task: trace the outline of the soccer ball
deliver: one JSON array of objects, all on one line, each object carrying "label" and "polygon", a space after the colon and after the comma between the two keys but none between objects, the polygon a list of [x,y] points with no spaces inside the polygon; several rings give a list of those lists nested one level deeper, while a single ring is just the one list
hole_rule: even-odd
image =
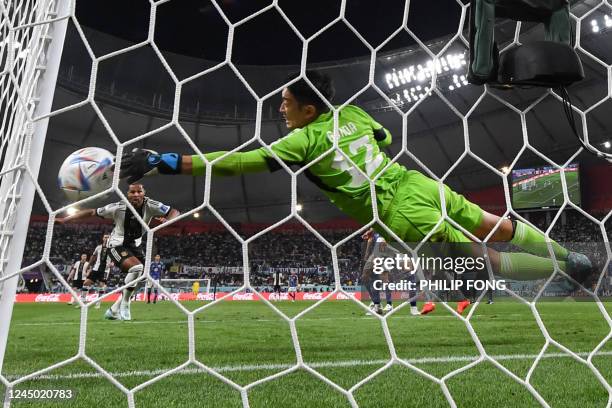
[{"label": "soccer ball", "polygon": [[58,174],[58,185],[64,192],[69,200],[73,202],[91,196],[107,189],[111,186],[113,173],[114,155],[104,149],[96,147],[87,147],[78,150],[69,155],[62,164]]}]

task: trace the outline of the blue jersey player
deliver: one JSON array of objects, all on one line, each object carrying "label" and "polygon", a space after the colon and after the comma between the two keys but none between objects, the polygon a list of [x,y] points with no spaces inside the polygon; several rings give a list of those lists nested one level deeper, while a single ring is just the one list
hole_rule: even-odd
[{"label": "blue jersey player", "polygon": [[298,285],[298,277],[296,273],[292,272],[288,279],[288,294],[290,298],[291,296],[292,302],[295,302],[297,289]]},{"label": "blue jersey player", "polygon": [[[365,262],[362,281],[366,288],[372,302],[370,306],[370,311],[366,314],[383,314],[393,310],[391,290],[386,285],[384,290],[385,294],[386,305],[384,309],[380,306],[380,292],[374,288],[374,282],[376,278],[373,273],[374,260],[377,258],[393,258],[397,252],[393,247],[389,246],[383,237],[371,229],[361,236],[367,243],[365,254]],[[419,315],[416,300],[416,292],[409,290],[409,298],[411,309],[411,315]],[[387,284],[389,283],[389,271],[385,271],[380,275],[380,279]],[[414,275],[410,273],[410,278],[414,283]]]},{"label": "blue jersey player", "polygon": [[157,286],[154,286],[152,280],[159,282],[161,276],[165,270],[165,265],[161,262],[161,258],[159,254],[156,254],[154,260],[150,266],[150,276],[151,280],[147,280],[146,287],[145,292],[146,290],[147,303],[150,303],[151,297],[151,292],[154,291],[154,295],[153,302],[155,304],[157,300],[158,295],[158,291]]}]

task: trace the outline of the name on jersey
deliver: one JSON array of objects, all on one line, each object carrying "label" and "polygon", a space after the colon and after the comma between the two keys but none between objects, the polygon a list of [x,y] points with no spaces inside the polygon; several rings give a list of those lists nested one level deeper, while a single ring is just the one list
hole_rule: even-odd
[{"label": "name on jersey", "polygon": [[[357,127],[353,122],[349,122],[345,125],[341,126],[338,128],[338,132],[341,137],[349,136],[353,134],[357,131]],[[327,137],[331,140],[333,140],[333,131],[328,131],[327,133]]]}]

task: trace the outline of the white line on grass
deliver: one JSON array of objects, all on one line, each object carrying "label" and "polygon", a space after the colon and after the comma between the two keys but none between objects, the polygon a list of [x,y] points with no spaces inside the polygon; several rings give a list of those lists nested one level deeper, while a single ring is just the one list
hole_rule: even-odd
[{"label": "white line on grass", "polygon": [[[249,371],[272,370],[279,371],[293,367],[296,364],[254,364],[250,365],[239,365],[210,367],[218,373]],[[382,365],[386,364],[390,360],[348,360],[346,361],[334,361],[314,362],[306,363],[313,368],[328,368]],[[463,362],[471,362],[476,360],[480,356],[465,356],[426,357],[422,358],[403,360],[413,365],[424,364],[431,364]],[[93,378],[101,378],[104,376],[97,372],[86,373],[80,372],[79,373],[60,375],[41,375],[35,379],[48,380],[80,379]],[[160,375],[172,369],[171,367],[166,369],[131,371],[110,373],[115,378],[125,377],[141,376],[150,377]],[[534,359],[539,355],[535,354],[508,354],[506,355],[492,355],[491,357],[497,361],[520,360],[525,360]],[[181,370],[175,374],[186,375],[206,373],[207,372],[201,369],[192,368]],[[546,359],[555,358],[571,358],[571,356],[565,353],[546,353],[541,357]],[[612,351],[598,352],[595,356],[612,356]],[[9,374],[5,377],[10,381],[15,380],[21,376]],[[578,352],[577,356],[586,357],[591,353],[587,352]]]},{"label": "white line on grass", "polygon": [[[212,320],[196,320],[196,323],[208,324],[213,323],[244,322],[250,322],[254,323],[265,322],[285,322],[280,318],[276,319],[234,319]],[[141,324],[187,324],[187,318],[184,320],[173,321],[141,320],[133,320],[128,323],[117,321],[110,324],[124,324],[128,325]],[[297,322],[308,321],[350,320],[360,319],[373,320],[371,316],[340,317],[318,318],[300,318]],[[68,325],[80,325],[80,322],[76,321],[74,322],[43,322],[21,323],[14,323],[15,326],[45,326]],[[429,319],[457,319],[452,315],[429,315],[422,320]],[[391,319],[415,319],[419,316],[403,315],[391,316]],[[475,317],[495,316],[498,319],[501,315],[475,314]],[[524,316],[524,314],[512,314],[504,313],[503,316]]]}]

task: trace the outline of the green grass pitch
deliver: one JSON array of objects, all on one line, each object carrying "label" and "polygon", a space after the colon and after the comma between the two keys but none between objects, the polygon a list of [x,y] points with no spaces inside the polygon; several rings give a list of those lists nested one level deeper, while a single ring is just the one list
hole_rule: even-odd
[{"label": "green grass pitch", "polygon": [[[525,304],[498,297],[493,305],[479,304],[470,321],[486,352],[523,380],[530,372],[530,382],[551,407],[605,407],[608,400],[608,393],[591,369],[551,344],[534,370],[530,370],[545,341],[529,308]],[[234,302],[220,302],[195,316],[195,350],[197,359],[237,384],[246,385],[291,367],[297,361],[288,323],[262,302]],[[103,321],[104,308],[88,310],[85,353],[129,390],[188,360],[188,326],[186,316],[171,302],[163,302],[155,305],[134,303],[132,308],[133,322]],[[348,389],[384,365],[390,356],[380,320],[365,316],[363,309],[351,301],[332,301],[323,303],[296,321],[297,333],[304,361],[344,389]],[[33,372],[76,355],[78,349],[81,311],[65,304],[15,304],[3,374],[11,379]],[[464,323],[449,313],[440,304],[433,315],[412,317],[406,307],[388,318],[389,330],[398,356],[435,377],[441,378],[473,361],[480,354]],[[135,392],[135,407],[239,407],[243,404],[239,392],[194,365]],[[127,396],[82,359],[19,385],[20,389],[74,389],[77,397],[68,401],[13,401],[12,407],[128,407]],[[541,406],[528,390],[489,362],[483,362],[445,380],[448,389],[458,407],[524,407]],[[362,407],[447,407],[441,385],[397,363],[354,391],[355,401]],[[584,358],[610,333],[610,327],[594,302],[539,302],[537,308],[551,337]],[[250,407],[336,407],[351,406],[345,396],[305,370],[298,370],[288,375],[250,388],[247,395]],[[592,361],[606,381],[612,381],[612,347],[605,345]],[[291,317],[312,304],[308,302],[276,302],[278,308]],[[189,301],[185,305],[190,311],[203,304]]]},{"label": "green grass pitch", "polygon": [[[559,174],[551,174],[537,179],[535,186],[532,190],[521,190],[518,185],[513,188],[513,208],[530,208],[552,206],[560,206],[563,202],[563,197],[561,181]],[[566,181],[570,200],[575,204],[580,205],[580,192],[578,174],[577,172],[566,172]],[[547,181],[551,184],[545,185]]]}]

